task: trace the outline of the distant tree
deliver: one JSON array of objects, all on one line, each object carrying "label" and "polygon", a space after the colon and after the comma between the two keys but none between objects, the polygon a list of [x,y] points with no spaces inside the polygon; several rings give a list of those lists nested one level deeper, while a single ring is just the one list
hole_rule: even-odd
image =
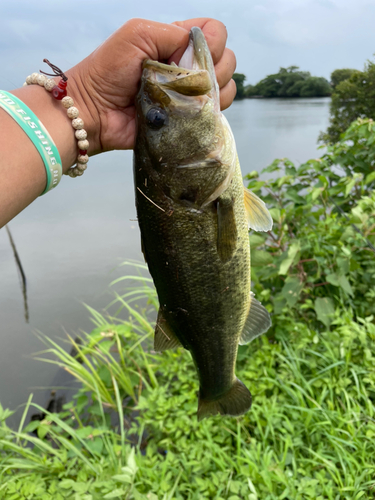
[{"label": "distant tree", "polygon": [[326,132],[320,135],[319,140],[326,143],[335,143],[340,139],[340,135],[347,129],[352,122],[358,118],[370,118],[375,119],[375,63],[369,61],[365,66],[364,71],[354,71],[350,77],[337,84],[332,94],[332,99],[330,109],[330,124]]},{"label": "distant tree", "polygon": [[305,83],[305,80],[298,80],[291,86],[287,89],[286,94],[287,97],[300,97],[301,89]]},{"label": "distant tree", "polygon": [[281,68],[277,74],[269,75],[255,86],[256,93],[265,97],[316,97],[330,95],[331,93],[331,88],[329,82],[325,79],[321,77],[312,77],[309,72],[302,71],[301,72],[297,66],[291,66],[287,68]]},{"label": "distant tree", "polygon": [[[299,86],[300,82],[304,82],[307,78],[311,77],[309,72],[298,71],[300,67],[296,66],[291,66],[288,68],[280,68],[279,74],[279,78],[281,81],[281,85],[277,95],[280,97],[286,97],[290,95],[289,90],[294,87]],[[298,94],[294,95],[298,97]]]},{"label": "distant tree", "polygon": [[331,86],[325,78],[321,77],[312,77],[309,71],[300,71],[298,66],[291,66],[287,68],[281,67],[278,73],[267,76],[255,85],[248,85],[243,88],[243,83],[245,79],[245,75],[235,73],[234,78],[237,84],[238,91],[237,98],[261,96],[269,98],[276,97],[316,97],[327,96],[331,94],[332,90]]},{"label": "distant tree", "polygon": [[321,77],[313,77],[311,76],[303,82],[303,84],[300,89],[300,97],[322,97],[331,95],[332,91],[331,85],[329,83],[325,78]]},{"label": "distant tree", "polygon": [[279,74],[272,74],[274,75],[269,75],[258,83],[256,84],[257,94],[266,97],[277,97],[282,84]]},{"label": "distant tree", "polygon": [[357,70],[351,69],[336,69],[338,70],[334,70],[331,74],[331,84],[334,89],[339,83],[340,83],[345,80],[349,79]]},{"label": "distant tree", "polygon": [[235,99],[241,99],[245,97],[245,93],[244,82],[246,78],[247,77],[243,74],[238,73],[234,73],[232,77],[236,84],[237,89],[237,93],[236,94]]},{"label": "distant tree", "polygon": [[244,89],[244,96],[245,98],[252,97],[258,95],[258,90],[256,86],[252,85],[246,85]]}]

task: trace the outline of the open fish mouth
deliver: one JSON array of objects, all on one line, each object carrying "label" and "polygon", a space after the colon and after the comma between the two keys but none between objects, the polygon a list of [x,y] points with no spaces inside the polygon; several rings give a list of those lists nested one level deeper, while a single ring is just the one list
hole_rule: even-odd
[{"label": "open fish mouth", "polygon": [[213,99],[215,103],[218,102],[218,88],[212,58],[204,35],[200,28],[194,26],[189,33],[189,44],[177,66],[174,62],[170,65],[148,59],[143,62],[144,77],[152,84],[156,85],[164,92],[172,91],[187,96],[198,96],[207,95]]}]

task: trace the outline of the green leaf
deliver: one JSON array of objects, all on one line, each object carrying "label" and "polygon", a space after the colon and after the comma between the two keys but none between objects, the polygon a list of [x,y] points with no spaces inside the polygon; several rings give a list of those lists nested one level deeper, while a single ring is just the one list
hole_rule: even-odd
[{"label": "green leaf", "polygon": [[274,208],[269,209],[269,211],[271,215],[272,219],[276,222],[280,222],[281,218],[281,214],[280,209]]},{"label": "green leaf", "polygon": [[48,425],[42,423],[38,426],[37,433],[39,438],[42,439],[46,436],[50,429]]},{"label": "green leaf", "polygon": [[112,476],[112,480],[113,479],[116,481],[124,483],[132,483],[133,480],[131,476],[127,474],[118,474],[120,475],[116,475]]},{"label": "green leaf", "polygon": [[96,438],[93,440],[87,440],[86,443],[87,448],[92,452],[97,454],[100,455],[103,449],[103,440],[100,438]]},{"label": "green leaf", "polygon": [[264,250],[255,250],[251,251],[251,266],[264,266],[269,264],[272,263],[273,259],[272,255],[266,251]]},{"label": "green leaf", "polygon": [[353,291],[351,286],[346,276],[337,274],[338,273],[332,273],[326,276],[326,280],[330,283],[335,286],[340,287],[347,293],[352,296],[353,296]]},{"label": "green leaf", "polygon": [[295,305],[303,288],[304,283],[300,281],[298,277],[288,277],[286,280],[281,292],[282,296],[286,299],[287,304],[291,307]]},{"label": "green leaf", "polygon": [[287,303],[285,297],[280,293],[273,298],[274,312],[276,315],[281,313],[284,307],[286,307]]},{"label": "green leaf", "polygon": [[369,184],[375,180],[375,171],[367,175],[364,182],[366,185]]},{"label": "green leaf", "polygon": [[108,499],[121,498],[124,494],[125,496],[126,491],[127,490],[121,489],[115,489],[115,490],[103,496],[104,499]]},{"label": "green leaf", "polygon": [[281,275],[286,275],[290,267],[295,259],[297,255],[300,250],[300,243],[299,241],[295,241],[288,249],[287,258],[283,260],[280,266],[278,274]]},{"label": "green leaf", "polygon": [[345,275],[340,275],[339,278],[339,284],[343,290],[351,296],[354,296],[352,288],[348,280]]},{"label": "green leaf", "polygon": [[127,466],[133,473],[134,474],[137,472],[138,468],[138,467],[135,460],[135,453],[134,448],[132,448],[129,454],[127,461]]},{"label": "green leaf", "polygon": [[314,188],[311,193],[312,197],[312,201],[315,201],[320,195],[324,189],[325,188],[319,187],[318,188]]},{"label": "green leaf", "polygon": [[326,280],[331,284],[338,287],[340,286],[339,279],[339,275],[338,277],[337,273],[332,273],[326,276]]},{"label": "green leaf", "polygon": [[249,240],[250,238],[250,248],[256,248],[264,244],[266,238],[257,234],[251,234]]},{"label": "green leaf", "polygon": [[317,315],[318,320],[322,322],[326,327],[329,327],[333,320],[334,314],[335,313],[334,304],[331,298],[326,297],[322,298],[316,298],[314,305],[315,311]]}]

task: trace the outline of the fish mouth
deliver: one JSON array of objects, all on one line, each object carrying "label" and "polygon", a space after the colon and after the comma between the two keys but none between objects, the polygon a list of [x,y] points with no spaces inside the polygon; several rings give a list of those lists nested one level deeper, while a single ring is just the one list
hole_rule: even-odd
[{"label": "fish mouth", "polygon": [[147,59],[143,63],[143,76],[149,81],[151,85],[156,85],[159,91],[169,94],[169,90],[185,96],[200,96],[207,95],[218,102],[218,87],[215,74],[213,61],[204,35],[200,28],[194,26],[189,33],[189,44],[177,66],[174,62],[170,65]]}]

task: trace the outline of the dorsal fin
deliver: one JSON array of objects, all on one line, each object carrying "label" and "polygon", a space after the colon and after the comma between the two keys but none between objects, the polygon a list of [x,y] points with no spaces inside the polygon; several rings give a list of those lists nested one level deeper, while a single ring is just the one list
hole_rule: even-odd
[{"label": "dorsal fin", "polygon": [[266,232],[271,230],[273,225],[273,221],[271,215],[268,210],[264,202],[256,195],[251,191],[244,187],[244,197],[245,207],[249,228],[250,228],[256,231],[262,231]]},{"label": "dorsal fin", "polygon": [[248,343],[268,330],[272,324],[271,318],[268,312],[262,304],[254,298],[254,294],[250,291],[250,297],[251,299],[249,311],[239,342],[240,346]]},{"label": "dorsal fin", "polygon": [[181,347],[181,343],[180,342],[173,331],[170,327],[163,315],[161,308],[160,307],[158,314],[155,330],[154,345],[154,350],[159,352],[174,348]]}]

